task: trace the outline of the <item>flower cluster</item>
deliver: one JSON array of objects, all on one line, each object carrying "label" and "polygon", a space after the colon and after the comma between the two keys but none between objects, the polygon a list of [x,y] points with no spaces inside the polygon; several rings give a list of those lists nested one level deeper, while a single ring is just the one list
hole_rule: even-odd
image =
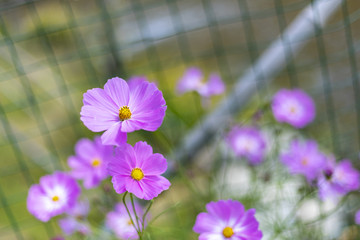
[{"label": "flower cluster", "polygon": [[[360,175],[359,171],[353,168],[351,162],[346,159],[336,163],[333,156],[328,156],[320,151],[317,144],[314,140],[307,140],[302,142],[296,139],[291,142],[289,150],[280,156],[281,161],[289,170],[291,174],[300,174],[304,176],[310,184],[315,183],[319,190],[319,198],[322,200],[330,199],[335,200],[344,195],[359,188]],[[306,93],[299,89],[290,90],[282,89],[273,97],[272,108],[275,119],[280,122],[285,122],[290,124],[296,128],[302,128],[314,120],[315,116],[315,106],[313,100]]]},{"label": "flower cluster", "polygon": [[[65,234],[70,235],[76,232],[86,235],[92,233],[86,220],[89,210],[89,203],[77,202],[81,190],[75,179],[82,180],[85,189],[95,188],[110,175],[116,192],[120,194],[125,192],[124,201],[127,192],[141,199],[150,200],[156,197],[163,191],[168,189],[171,184],[167,179],[161,176],[167,169],[167,162],[163,155],[153,152],[152,147],[145,142],[137,142],[133,147],[127,143],[127,133],[142,129],[149,131],[155,131],[160,127],[165,116],[166,104],[161,92],[154,83],[150,83],[143,77],[133,77],[128,83],[122,79],[116,77],[108,80],[103,89],[97,88],[89,90],[84,94],[83,105],[80,112],[81,118],[86,127],[95,132],[105,131],[101,137],[95,137],[93,141],[86,139],[80,139],[75,146],[75,155],[68,158],[68,164],[71,169],[70,173],[55,172],[54,174],[42,177],[40,183],[31,187],[28,194],[27,205],[29,212],[42,221],[49,221],[52,217],[62,214],[66,214],[65,218],[59,219],[59,224]],[[141,236],[145,222],[137,214],[142,214],[142,210],[138,204],[129,210],[124,202],[124,206],[117,205],[115,212],[110,212],[107,217],[107,224],[119,238],[136,238]],[[140,221],[129,225],[129,217],[134,218]],[[134,204],[132,196],[130,203]]]}]

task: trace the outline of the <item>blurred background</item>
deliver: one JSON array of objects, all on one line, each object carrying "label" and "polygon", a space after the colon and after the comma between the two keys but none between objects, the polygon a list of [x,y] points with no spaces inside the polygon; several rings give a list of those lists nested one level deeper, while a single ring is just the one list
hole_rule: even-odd
[{"label": "blurred background", "polygon": [[[307,0],[91,0],[1,0],[0,5],[0,234],[0,239],[48,239],[61,234],[56,219],[44,224],[29,214],[26,208],[26,198],[29,187],[38,182],[40,177],[56,170],[68,171],[67,158],[74,153],[74,144],[83,137],[91,138],[95,135],[82,124],[79,114],[82,103],[82,96],[88,89],[103,86],[109,78],[116,76],[126,79],[135,75],[144,75],[157,84],[164,95],[168,108],[162,128],[153,133],[140,131],[128,135],[130,144],[143,139],[153,145],[154,151],[169,156],[177,148],[186,134],[210,112],[225,95],[213,98],[210,106],[205,110],[197,93],[189,93],[179,97],[175,92],[176,83],[188,67],[197,66],[207,74],[217,71],[221,76],[229,93],[236,82],[264,51],[311,1]],[[288,64],[272,82],[257,90],[237,119],[242,121],[271,98],[279,88],[299,87],[311,95],[316,102],[317,114],[316,121],[305,130],[307,135],[318,140],[321,147],[333,153],[339,158],[349,158],[359,169],[360,123],[360,0],[344,0],[325,26],[309,39],[301,51],[287,60]],[[191,232],[197,212],[204,210],[204,204],[213,198],[215,193],[195,198],[195,205],[190,185],[195,182],[200,189],[210,188],[206,180],[212,171],[202,170],[201,165],[189,163],[191,167],[172,177],[172,190],[163,194],[155,204],[153,211],[160,211],[181,202],[180,206],[160,218],[150,230],[154,235],[154,239],[196,239],[197,235]],[[96,207],[90,214],[89,221],[94,226],[100,226],[105,213],[111,209]],[[102,189],[91,190],[86,193],[92,202],[103,201],[101,197],[111,185],[109,180],[103,184]],[[216,157],[211,151],[205,150],[193,158],[193,162]],[[114,198],[121,199],[110,191]]]}]

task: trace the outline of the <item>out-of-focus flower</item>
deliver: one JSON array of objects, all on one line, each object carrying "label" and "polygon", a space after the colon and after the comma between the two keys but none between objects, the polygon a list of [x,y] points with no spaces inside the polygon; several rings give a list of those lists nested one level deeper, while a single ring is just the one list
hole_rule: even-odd
[{"label": "out-of-focus flower", "polygon": [[88,235],[92,232],[91,231],[90,227],[86,220],[89,210],[89,202],[87,201],[79,201],[74,205],[75,206],[66,211],[67,215],[64,219],[63,218],[58,221],[59,225],[64,233],[67,235],[72,235],[73,233],[78,232],[82,234],[83,235]]},{"label": "out-of-focus flower", "polygon": [[71,235],[75,233],[76,232],[78,232],[83,235],[89,235],[91,232],[89,225],[85,222],[78,221],[77,219],[71,216],[66,216],[68,217],[63,218],[58,221],[59,225],[64,233],[67,235]]},{"label": "out-of-focus flower", "polygon": [[271,107],[275,118],[279,122],[285,122],[297,128],[303,128],[315,119],[315,105],[311,97],[301,89],[295,89],[291,90],[287,89],[282,89],[277,92],[273,98]]},{"label": "out-of-focus flower", "polygon": [[71,173],[74,178],[83,180],[84,187],[88,189],[98,186],[102,180],[108,177],[106,168],[108,160],[112,157],[113,153],[113,146],[107,146],[102,144],[100,137],[96,136],[93,141],[86,139],[82,139],[78,141],[75,147],[75,151],[76,155],[68,158],[68,164],[72,169]]},{"label": "out-of-focus flower", "polygon": [[141,129],[149,131],[155,131],[160,127],[164,118],[166,109],[166,103],[161,92],[154,83],[150,83],[147,81],[137,80],[129,84],[121,78],[116,77],[108,80],[103,89],[95,88],[87,91],[84,95],[83,102],[84,104],[80,112],[81,118],[86,127],[95,132],[105,131],[101,137],[102,143],[106,145],[119,145],[126,143],[127,137],[126,133],[135,131]]},{"label": "out-of-focus flower", "polygon": [[84,218],[88,215],[89,211],[89,204],[88,200],[81,200],[83,201],[78,201],[73,207],[67,210],[67,214],[76,218]]},{"label": "out-of-focus flower", "polygon": [[355,215],[355,223],[359,225],[360,225],[360,210],[358,210]]},{"label": "out-of-focus flower", "polygon": [[133,147],[129,144],[124,144],[115,149],[115,156],[109,161],[108,168],[109,174],[113,177],[112,181],[115,191],[120,194],[126,191],[133,193],[137,198],[148,200],[158,196],[161,192],[168,189],[171,185],[169,181],[160,175],[166,171],[167,167],[166,159],[161,154],[157,153],[153,154],[152,147],[145,142],[137,142]]},{"label": "out-of-focus flower", "polygon": [[225,86],[220,77],[220,76],[214,73],[210,74],[208,82],[206,84],[203,80],[204,78],[200,69],[192,67],[187,70],[183,76],[179,81],[177,87],[177,92],[180,94],[190,91],[197,91],[201,96],[205,97],[209,97],[213,95],[218,95],[222,94],[225,90]]},{"label": "out-of-focus flower", "polygon": [[308,181],[314,180],[320,173],[324,169],[326,162],[326,157],[323,153],[318,150],[317,143],[312,140],[308,140],[304,142],[301,142],[297,140],[292,140],[290,150],[286,153],[282,154],[280,157],[282,163],[287,166],[291,174],[301,174],[305,176]]},{"label": "out-of-focus flower", "polygon": [[264,157],[266,146],[264,138],[261,132],[257,128],[253,127],[243,126],[245,127],[234,126],[229,133],[226,138],[227,143],[238,157],[244,157],[248,159],[251,164],[258,164],[262,162]]},{"label": "out-of-focus flower", "polygon": [[54,174],[41,177],[40,184],[33,185],[29,190],[27,201],[27,205],[28,211],[40,220],[46,222],[51,218],[55,216],[63,213],[74,206],[78,197],[80,193],[80,188],[77,183],[72,177],[65,173],[59,172],[55,172]]},{"label": "out-of-focus flower", "polygon": [[262,233],[259,229],[259,224],[255,217],[255,209],[250,209],[245,211],[244,207],[240,202],[232,200],[221,200],[217,202],[211,202],[206,205],[207,212],[198,214],[193,230],[200,235],[198,240],[210,240],[243,239],[260,240],[262,237]]},{"label": "out-of-focus flower", "polygon": [[328,160],[325,169],[323,170],[323,174],[320,175],[318,179],[319,197],[321,200],[330,199],[337,200],[337,198],[347,194],[349,192],[355,190],[359,188],[360,175],[358,171],[352,167],[351,161],[345,159],[336,164],[334,158],[328,158]]},{"label": "out-of-focus flower", "polygon": [[[139,239],[135,228],[130,218],[124,205],[122,204],[117,204],[114,211],[110,212],[106,215],[106,224],[115,234],[118,238],[123,239]],[[135,215],[133,211],[132,204],[128,201],[127,206],[131,216],[136,226],[136,227],[140,227],[140,231],[142,231],[142,222],[143,210],[137,202],[134,202],[135,210],[138,216],[138,223],[136,223],[136,219]],[[146,227],[146,217],[144,227]]]}]

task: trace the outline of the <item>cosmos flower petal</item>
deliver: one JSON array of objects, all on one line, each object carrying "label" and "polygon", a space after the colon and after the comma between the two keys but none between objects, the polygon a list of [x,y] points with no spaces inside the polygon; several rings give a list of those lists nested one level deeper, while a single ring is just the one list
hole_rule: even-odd
[{"label": "cosmos flower petal", "polygon": [[207,213],[201,213],[197,215],[196,221],[192,231],[194,231],[198,233],[205,232],[221,232],[219,231],[223,229],[217,229],[219,225],[219,221],[211,215]]},{"label": "cosmos flower petal", "polygon": [[177,90],[178,94],[182,94],[189,91],[197,90],[203,78],[203,75],[200,69],[195,67],[190,67],[192,68],[188,68],[183,76],[179,81],[177,86]]},{"label": "cosmos flower petal", "polygon": [[104,86],[104,90],[109,96],[117,105],[118,109],[119,109],[124,106],[128,106],[129,102],[129,97],[130,93],[128,85],[125,80],[122,79],[117,77],[108,80],[106,84]]},{"label": "cosmos flower petal", "polygon": [[167,163],[165,158],[161,154],[157,153],[155,153],[142,162],[141,168],[147,176],[150,175],[158,175],[162,174],[166,171],[167,167]]},{"label": "cosmos flower petal", "polygon": [[134,146],[134,150],[136,154],[136,157],[139,161],[139,166],[142,166],[142,163],[146,161],[153,153],[152,147],[150,145],[143,141],[138,141]]},{"label": "cosmos flower petal", "polygon": [[85,106],[88,105],[101,109],[110,114],[116,114],[112,111],[117,110],[118,110],[118,106],[117,105],[109,95],[102,89],[98,88],[94,88],[87,91],[83,96],[83,103]]},{"label": "cosmos flower petal", "polygon": [[84,125],[92,131],[97,132],[103,131],[109,128],[118,122],[118,115],[113,114],[109,112],[106,110],[93,106],[88,105],[84,105],[81,109],[81,118],[80,118]]},{"label": "cosmos flower petal", "polygon": [[118,194],[121,194],[125,192],[126,190],[126,178],[128,177],[124,176],[119,176],[121,175],[117,176],[116,176],[112,178],[112,181],[114,189]]},{"label": "cosmos flower petal", "polygon": [[200,95],[205,97],[209,97],[213,95],[217,95],[222,94],[225,90],[225,86],[221,79],[221,77],[217,74],[214,73],[209,76],[209,81],[201,87],[198,90],[198,91]]},{"label": "cosmos flower petal", "polygon": [[141,199],[144,199],[144,191],[141,186],[140,182],[131,178],[126,178],[125,181],[125,186],[127,191],[134,194],[137,197]]},{"label": "cosmos flower petal", "polygon": [[144,180],[140,182],[144,193],[143,199],[148,200],[150,200],[158,196],[162,191],[166,190],[170,187],[171,183],[165,178],[161,176],[145,176]]},{"label": "cosmos flower petal", "polygon": [[223,238],[225,237],[221,235],[223,234],[217,233],[212,233],[204,232],[206,233],[201,233],[199,237],[199,240],[226,240],[226,238]]},{"label": "cosmos flower petal", "polygon": [[121,122],[118,122],[112,126],[102,134],[101,139],[103,144],[106,145],[112,145],[119,146],[127,142],[127,134],[124,132],[122,132],[120,131],[121,127]]}]

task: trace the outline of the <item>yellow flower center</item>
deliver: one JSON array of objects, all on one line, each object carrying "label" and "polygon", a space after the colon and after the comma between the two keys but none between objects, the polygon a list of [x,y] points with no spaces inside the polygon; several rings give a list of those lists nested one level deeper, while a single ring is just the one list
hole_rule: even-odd
[{"label": "yellow flower center", "polygon": [[308,165],[308,160],[309,162],[308,158],[304,157],[303,157],[301,161],[301,164],[304,166]]},{"label": "yellow flower center", "polygon": [[101,160],[97,158],[93,159],[93,160],[91,164],[93,167],[97,167],[101,165]]},{"label": "yellow flower center", "polygon": [[290,108],[290,112],[291,114],[295,114],[297,111],[296,107],[295,106],[291,106]]},{"label": "yellow flower center", "polygon": [[140,181],[144,176],[144,175],[143,171],[139,168],[134,168],[131,172],[131,177],[135,180]]},{"label": "yellow flower center", "polygon": [[52,201],[55,202],[59,201],[59,197],[55,195],[55,196],[52,197]]},{"label": "yellow flower center", "polygon": [[127,223],[129,226],[132,225],[132,221],[129,219]]},{"label": "yellow flower center", "polygon": [[225,238],[230,238],[234,233],[232,228],[230,227],[225,227],[223,230],[223,234]]},{"label": "yellow flower center", "polygon": [[119,108],[119,117],[121,121],[125,120],[130,119],[131,115],[132,115],[130,110],[128,106],[123,106],[123,108],[122,106],[120,110]]}]

